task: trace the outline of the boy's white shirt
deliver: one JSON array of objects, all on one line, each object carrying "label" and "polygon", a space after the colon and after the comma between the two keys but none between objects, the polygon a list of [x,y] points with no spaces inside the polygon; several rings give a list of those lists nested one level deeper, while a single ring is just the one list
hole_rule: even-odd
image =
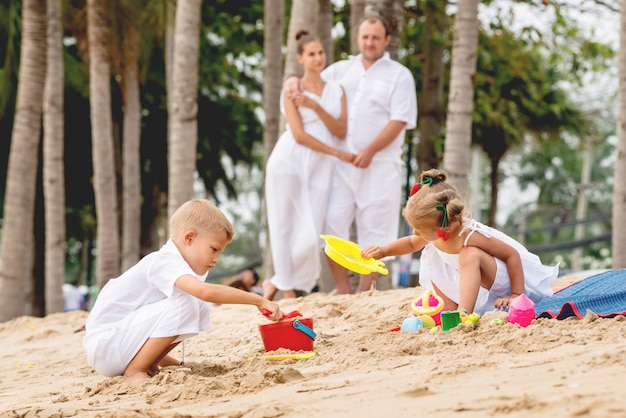
[{"label": "boy's white shirt", "polygon": [[111,279],[103,288],[98,296],[95,304],[89,315],[86,324],[86,329],[88,333],[111,329],[117,322],[125,319],[140,307],[170,297],[176,292],[183,292],[174,286],[177,279],[184,275],[190,275],[204,282],[209,272],[202,275],[197,275],[186,262],[178,249],[170,238],[159,251],[148,254],[135,265],[115,279]]}]

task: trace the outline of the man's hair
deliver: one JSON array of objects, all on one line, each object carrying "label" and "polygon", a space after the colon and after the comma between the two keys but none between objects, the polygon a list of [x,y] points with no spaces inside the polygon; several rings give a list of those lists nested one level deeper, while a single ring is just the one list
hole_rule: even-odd
[{"label": "man's hair", "polygon": [[358,29],[361,27],[362,23],[367,22],[371,24],[371,23],[380,22],[383,26],[385,30],[385,37],[391,35],[389,24],[386,19],[379,15],[370,15],[363,17],[359,22],[357,26],[357,32],[358,34]]},{"label": "man's hair", "polygon": [[193,199],[186,202],[177,209],[172,216],[169,223],[169,231],[171,239],[180,239],[183,233],[188,230],[195,230],[197,234],[225,232],[229,241],[234,237],[234,229],[231,223],[221,211],[211,202],[205,199]]}]

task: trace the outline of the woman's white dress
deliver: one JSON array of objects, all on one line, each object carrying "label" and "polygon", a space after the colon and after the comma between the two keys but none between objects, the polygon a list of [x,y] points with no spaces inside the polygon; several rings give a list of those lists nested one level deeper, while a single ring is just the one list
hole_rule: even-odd
[{"label": "woman's white dress", "polygon": [[[551,286],[559,271],[559,266],[544,266],[538,256],[530,252],[521,244],[509,236],[498,230],[480,223],[472,219],[460,232],[459,236],[469,228],[470,232],[465,241],[464,247],[471,235],[476,232],[483,234],[487,238],[494,237],[510,245],[518,251],[520,255],[524,272],[524,282],[525,294],[535,303],[553,294]],[[420,286],[434,291],[432,283],[436,285],[442,293],[455,302],[459,302],[459,283],[460,279],[459,264],[459,254],[451,254],[440,251],[430,242],[423,250],[420,259],[419,282]],[[496,277],[491,289],[480,288],[474,311],[479,314],[494,310],[495,299],[510,295],[511,289],[510,279],[506,265],[502,260],[496,258],[497,268]]]},{"label": "woman's white dress", "polygon": [[[270,281],[280,290],[299,290],[310,291],[315,285],[321,270],[320,251],[323,241],[319,236],[323,225],[328,199],[328,195],[335,157],[315,151],[297,142],[288,125],[271,153],[266,166],[265,192],[268,226],[275,274]],[[338,147],[338,140],[328,129],[312,108],[298,107],[305,131],[320,141],[334,147]],[[328,81],[320,97],[305,90],[304,94],[316,101],[333,117],[338,118],[341,114],[341,100],[343,92],[339,84]],[[281,95],[281,110],[284,114],[284,108]]]}]

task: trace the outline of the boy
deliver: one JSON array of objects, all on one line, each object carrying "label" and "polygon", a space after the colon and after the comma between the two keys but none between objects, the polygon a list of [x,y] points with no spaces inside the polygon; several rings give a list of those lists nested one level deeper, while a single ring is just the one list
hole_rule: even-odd
[{"label": "boy", "polygon": [[110,280],[102,289],[86,322],[86,333],[83,343],[87,352],[88,362],[98,372],[109,377],[121,375],[131,379],[144,379],[157,372],[160,367],[184,364],[167,354],[182,341],[209,328],[209,302],[223,304],[230,303],[255,305],[260,310],[266,309],[270,311],[268,319],[277,320],[283,315],[278,306],[258,295],[223,285],[206,283],[207,272],[219,262],[219,256],[232,239],[234,232],[232,225],[220,210],[208,200],[194,199],[185,203],[171,216],[169,229],[171,237],[161,249],[146,256],[135,265],[117,278]]}]

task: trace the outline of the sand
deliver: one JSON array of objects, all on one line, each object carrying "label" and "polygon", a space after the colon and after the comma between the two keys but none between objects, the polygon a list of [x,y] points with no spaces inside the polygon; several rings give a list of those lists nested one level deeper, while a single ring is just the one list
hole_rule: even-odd
[{"label": "sand", "polygon": [[[539,319],[525,329],[513,324],[492,325],[491,320],[505,313],[484,314],[476,328],[465,324],[447,332],[389,332],[410,315],[410,302],[424,291],[420,287],[335,296],[320,293],[279,302],[285,312],[296,310],[313,319],[317,335],[313,359],[268,361],[257,326],[268,322],[251,306],[223,305],[212,308],[211,329],[185,342],[185,360],[200,363],[194,368],[164,368],[152,379],[140,382],[101,376],[88,367],[81,343],[87,312],[55,313],[44,318],[22,317],[0,324],[0,357],[4,361],[0,380],[0,417],[379,417],[485,417],[489,416],[626,417],[626,389],[622,381],[626,373],[626,318],[601,319],[589,312],[584,319]],[[555,289],[570,283],[571,277],[555,281]],[[182,351],[178,348],[172,354],[179,357]]]}]

